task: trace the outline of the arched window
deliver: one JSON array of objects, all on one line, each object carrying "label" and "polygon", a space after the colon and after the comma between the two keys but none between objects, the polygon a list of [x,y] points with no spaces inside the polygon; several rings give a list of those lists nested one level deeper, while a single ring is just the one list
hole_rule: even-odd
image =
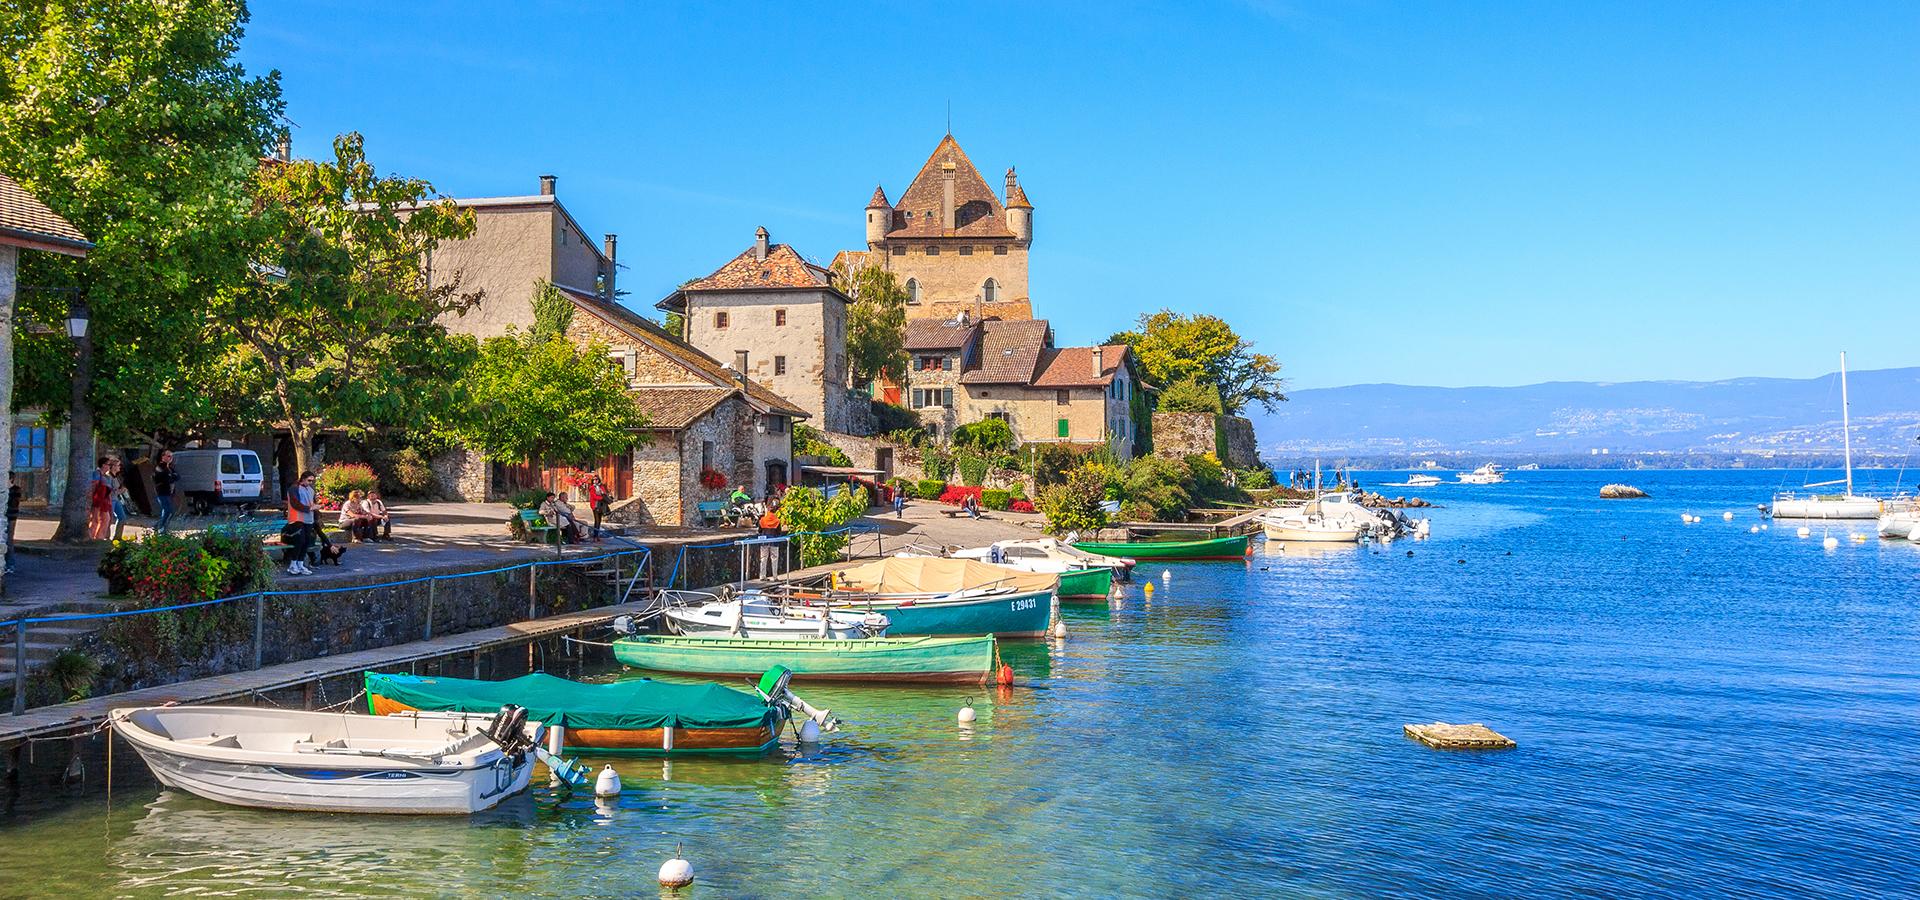
[{"label": "arched window", "polygon": [[907,294],[907,302],[911,304],[918,304],[920,301],[920,293],[919,286],[916,279],[909,278],[905,286]]},{"label": "arched window", "polygon": [[989,278],[984,282],[982,294],[984,302],[993,302],[997,301],[998,287],[996,282],[993,278]]}]

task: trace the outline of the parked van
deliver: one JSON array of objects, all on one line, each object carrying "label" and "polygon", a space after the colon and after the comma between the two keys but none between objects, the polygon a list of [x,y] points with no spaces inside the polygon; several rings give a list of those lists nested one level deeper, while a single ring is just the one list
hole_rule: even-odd
[{"label": "parked van", "polygon": [[221,505],[236,505],[246,510],[261,502],[265,488],[262,463],[253,450],[232,448],[174,450],[174,464],[177,475],[177,488],[185,497],[187,510],[193,514],[204,514]]}]

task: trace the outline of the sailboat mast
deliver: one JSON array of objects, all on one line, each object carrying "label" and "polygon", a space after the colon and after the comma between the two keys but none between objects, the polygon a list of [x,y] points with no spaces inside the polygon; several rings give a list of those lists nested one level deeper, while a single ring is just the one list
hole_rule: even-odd
[{"label": "sailboat mast", "polygon": [[1842,394],[1843,426],[1843,436],[1846,490],[1846,496],[1851,497],[1853,493],[1853,476],[1851,464],[1850,420],[1847,383],[1846,356],[1844,350],[1840,354],[1840,375]]}]

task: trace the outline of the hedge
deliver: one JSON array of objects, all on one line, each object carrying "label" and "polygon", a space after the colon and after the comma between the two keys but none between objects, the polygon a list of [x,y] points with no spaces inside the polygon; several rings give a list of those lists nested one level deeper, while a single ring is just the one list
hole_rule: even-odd
[{"label": "hedge", "polygon": [[946,489],[946,483],[943,479],[929,478],[919,481],[915,495],[918,499],[931,500],[938,500]]},{"label": "hedge", "polygon": [[982,490],[981,504],[988,509],[995,510],[1006,510],[1012,498],[1010,492],[1005,490]]}]

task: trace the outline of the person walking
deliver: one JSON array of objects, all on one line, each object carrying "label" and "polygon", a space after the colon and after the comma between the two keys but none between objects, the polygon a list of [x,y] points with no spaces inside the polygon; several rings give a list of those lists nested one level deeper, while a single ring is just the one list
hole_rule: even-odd
[{"label": "person walking", "polygon": [[109,457],[100,457],[92,477],[89,489],[89,512],[87,530],[87,537],[92,540],[103,540],[108,537],[112,514],[112,491],[108,475],[111,461]]},{"label": "person walking", "polygon": [[116,458],[109,459],[108,482],[111,490],[110,501],[111,531],[111,540],[116,541],[122,540],[128,511],[129,494],[124,482],[125,472],[123,462]]},{"label": "person walking", "polygon": [[155,533],[167,534],[175,509],[175,491],[178,480],[173,461],[173,452],[169,449],[162,449],[157,456],[153,472],[157,518],[154,528]]},{"label": "person walking", "polygon": [[18,474],[10,473],[8,496],[6,504],[4,571],[11,575],[15,570],[15,536],[22,498],[23,490]]},{"label": "person walking", "polygon": [[603,539],[603,521],[610,512],[610,493],[597,472],[590,476],[586,487],[587,497],[593,517],[591,535],[596,542]]},{"label": "person walking", "polygon": [[305,560],[313,544],[317,522],[315,508],[315,474],[309,471],[302,471],[294,487],[288,491],[285,499],[288,525],[283,534],[283,540],[292,552],[287,571],[289,575],[299,576],[316,574]]},{"label": "person walking", "polygon": [[892,505],[897,519],[903,518],[903,513],[906,502],[906,493],[903,487],[894,487],[892,490],[893,495],[892,500]]}]

